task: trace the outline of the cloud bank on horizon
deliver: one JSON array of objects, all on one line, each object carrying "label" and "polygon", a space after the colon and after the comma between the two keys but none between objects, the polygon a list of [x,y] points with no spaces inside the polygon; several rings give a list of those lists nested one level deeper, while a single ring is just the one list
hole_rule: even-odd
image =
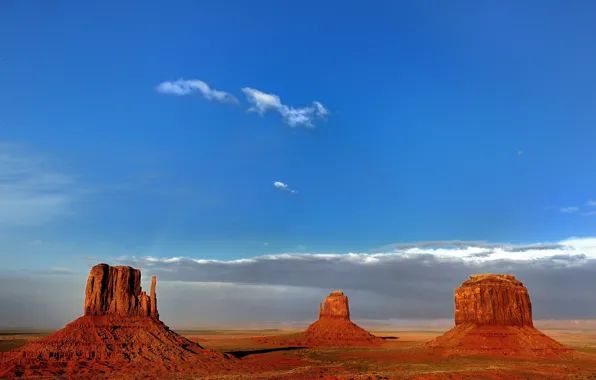
[{"label": "cloud bank on horizon", "polygon": [[[245,87],[240,90],[245,94],[246,99],[251,105],[248,109],[249,112],[255,112],[261,115],[269,111],[273,111],[278,112],[286,123],[292,127],[302,126],[310,128],[314,128],[314,123],[315,119],[325,119],[330,113],[320,101],[313,101],[311,105],[302,107],[294,107],[282,103],[278,95],[263,92],[253,88]],[[208,100],[214,100],[223,103],[239,103],[238,99],[229,93],[210,88],[208,84],[201,80],[195,79],[187,80],[183,79],[179,79],[174,81],[165,81],[156,86],[156,91],[165,94],[183,96],[199,92]]]},{"label": "cloud bank on horizon", "polygon": [[[453,314],[453,290],[471,275],[477,273],[512,273],[529,288],[535,319],[593,319],[596,315],[596,297],[593,291],[596,286],[596,238],[573,238],[553,243],[515,244],[500,244],[477,241],[437,241],[393,244],[371,253],[324,254],[308,253],[286,253],[226,261],[199,259],[187,257],[146,257],[125,256],[104,261],[114,265],[129,265],[142,269],[145,288],[151,275],[157,275],[160,311],[167,322],[175,326],[194,326],[204,324],[257,322],[262,321],[306,321],[316,318],[317,304],[332,290],[343,289],[349,297],[354,320],[425,319],[451,319]],[[19,317],[45,307],[52,320],[65,323],[81,314],[82,305],[71,304],[80,301],[84,292],[86,272],[77,276],[63,267],[41,271],[0,273],[0,299],[19,306],[12,311],[7,309],[0,312],[0,322],[15,326],[24,323]],[[63,290],[53,292],[53,303],[47,304],[46,297],[31,288],[56,288],[63,283]],[[47,321],[29,316],[23,320],[33,325]],[[1,286],[17,280],[18,286]]]},{"label": "cloud bank on horizon", "polygon": [[[226,261],[198,259],[186,257],[120,257],[113,262],[141,268],[152,274],[156,274],[161,281],[173,281],[190,284],[223,283],[238,286],[292,287],[320,289],[321,296],[335,287],[351,293],[370,295],[380,303],[366,310],[353,301],[355,318],[381,319],[392,318],[449,318],[452,312],[452,290],[474,273],[512,273],[529,288],[537,318],[590,318],[596,316],[596,297],[591,289],[596,286],[596,278],[591,274],[596,268],[596,238],[574,238],[553,243],[517,244],[499,244],[482,242],[442,241],[391,245],[373,253],[322,254],[308,253],[286,253]],[[386,311],[381,304],[394,305]]]}]

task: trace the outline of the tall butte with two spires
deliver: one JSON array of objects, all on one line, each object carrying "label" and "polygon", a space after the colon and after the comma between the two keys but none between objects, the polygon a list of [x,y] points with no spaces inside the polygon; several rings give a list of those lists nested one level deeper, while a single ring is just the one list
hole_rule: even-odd
[{"label": "tall butte with two spires", "polygon": [[31,342],[24,346],[0,356],[0,377],[23,376],[96,376],[100,373],[108,373],[115,369],[122,371],[132,370],[136,373],[147,371],[153,373],[177,371],[203,373],[229,367],[232,357],[203,348],[198,344],[175,333],[159,320],[156,295],[156,277],[153,276],[149,296],[141,288],[141,271],[128,266],[111,266],[99,263],[90,270],[85,293],[84,316],[80,317],[53,334]]},{"label": "tall butte with two spires", "polygon": [[85,297],[84,316],[104,316],[108,315],[126,317],[150,317],[159,321],[159,315],[157,311],[156,284],[156,276],[152,276],[150,296],[141,290],[141,274],[140,270],[124,266],[113,267],[106,264],[98,264],[91,269],[87,282]]},{"label": "tall butte with two spires", "polygon": [[523,283],[510,274],[480,274],[473,275],[459,287],[455,291],[455,327],[425,345],[430,348],[443,350],[447,355],[478,355],[501,356],[539,357],[552,357],[573,351],[534,328],[532,318],[532,307],[527,289]]}]

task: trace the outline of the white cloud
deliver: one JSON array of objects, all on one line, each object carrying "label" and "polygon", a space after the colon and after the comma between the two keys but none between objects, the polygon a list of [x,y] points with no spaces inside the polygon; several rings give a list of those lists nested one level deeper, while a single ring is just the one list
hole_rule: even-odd
[{"label": "white cloud", "polygon": [[0,225],[9,226],[24,226],[44,224],[58,217],[69,213],[69,208],[72,202],[74,194],[75,181],[73,177],[48,167],[46,158],[26,152],[13,145],[0,143]]},{"label": "white cloud", "polygon": [[316,109],[316,113],[321,116],[327,116],[329,112],[328,111],[320,102],[316,101],[314,101],[313,104],[314,105]]},{"label": "white cloud", "polygon": [[282,182],[276,181],[273,184],[274,187],[280,190],[288,192],[292,194],[296,194],[298,193],[297,191],[292,189],[286,184]]},{"label": "white cloud", "polygon": [[[146,275],[157,275],[160,281],[171,281],[237,284],[241,286],[280,286],[318,289],[321,299],[332,290],[341,289],[347,292],[359,318],[442,318],[452,315],[453,289],[475,273],[511,273],[527,286],[531,293],[537,317],[559,318],[587,316],[596,314],[596,296],[592,290],[596,284],[596,279],[593,275],[596,265],[596,238],[571,238],[560,242],[525,244],[499,244],[482,242],[442,241],[392,245],[376,253],[283,253],[228,261],[199,259],[190,257],[162,258],[148,257],[122,257],[114,263],[129,265],[145,270]],[[268,313],[261,312],[261,319],[270,317]],[[351,298],[360,292],[364,297],[357,299]],[[366,299],[371,299],[370,307],[365,307]],[[297,303],[293,298],[287,303]],[[563,311],[560,304],[566,305]]]},{"label": "white cloud", "polygon": [[[313,101],[311,105],[302,107],[293,107],[282,103],[278,95],[266,93],[252,88],[246,87],[241,89],[250,104],[249,111],[256,112],[262,115],[269,111],[275,111],[279,113],[288,125],[292,127],[303,126],[313,128],[315,119],[323,119],[329,115],[329,112],[321,102],[317,101]],[[165,81],[156,86],[156,91],[166,94],[182,96],[189,95],[198,92],[202,94],[207,100],[213,100],[224,103],[239,103],[238,99],[229,93],[210,88],[208,84],[201,80],[195,79],[187,80],[183,79],[179,79],[174,81]]]},{"label": "white cloud", "polygon": [[242,88],[242,90],[245,94],[247,98],[250,103],[254,104],[254,106],[250,107],[248,111],[254,111],[262,114],[269,110],[279,110],[282,106],[279,96],[272,94],[268,94],[255,89],[249,88]]},{"label": "white cloud", "polygon": [[[536,260],[555,260],[574,265],[584,260],[596,260],[596,238],[572,238],[554,243],[539,243],[522,245],[486,243],[487,242],[447,241],[391,245],[371,253],[347,253],[343,254],[333,253],[318,254],[308,253],[284,253],[260,256],[227,261],[217,260],[195,259],[184,257],[163,258],[147,257],[138,259],[134,258],[132,262],[141,262],[152,265],[157,264],[173,264],[187,262],[193,262],[197,264],[220,264],[227,265],[246,264],[281,260],[346,262],[364,264],[380,264],[398,259],[406,259],[430,257],[440,260],[450,260],[461,261],[471,264],[478,264],[494,262],[505,260],[515,262],[532,262]],[[296,249],[305,249],[306,247],[299,245]],[[131,258],[122,257],[123,260]]]},{"label": "white cloud", "polygon": [[156,88],[157,91],[161,93],[182,96],[189,95],[199,91],[207,100],[213,100],[224,103],[238,103],[237,98],[226,92],[213,89],[203,81],[194,79],[190,80],[179,79],[175,81],[165,81],[159,84]]},{"label": "white cloud", "polygon": [[302,126],[314,128],[314,119],[320,118],[324,118],[330,113],[320,102],[314,101],[311,106],[300,107],[296,108],[283,104],[278,95],[265,93],[255,89],[246,87],[242,89],[248,101],[252,105],[248,110],[263,114],[270,110],[277,111],[291,127]]},{"label": "white cloud", "polygon": [[[411,247],[404,249],[397,249],[393,252],[406,256],[413,257],[424,255],[429,255],[441,259],[459,259],[469,263],[485,263],[493,261],[505,260],[517,262],[530,262],[536,260],[555,260],[576,264],[577,260],[596,259],[596,238],[572,238],[556,243],[539,243],[526,245],[492,244],[483,243],[479,244],[463,244],[453,248],[436,246],[438,248],[416,247]],[[380,253],[382,258],[388,253]]]},{"label": "white cloud", "polygon": [[559,209],[561,213],[573,213],[579,211],[579,208],[577,207],[572,206],[570,207],[563,207]]},{"label": "white cloud", "polygon": [[586,204],[589,206],[594,207],[596,207],[596,201],[592,200],[588,200]]}]

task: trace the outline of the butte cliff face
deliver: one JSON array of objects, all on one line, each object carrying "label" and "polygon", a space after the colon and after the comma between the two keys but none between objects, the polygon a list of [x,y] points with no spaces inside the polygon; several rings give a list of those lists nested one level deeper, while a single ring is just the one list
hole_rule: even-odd
[{"label": "butte cliff face", "polygon": [[545,335],[533,327],[532,310],[529,294],[523,283],[510,274],[482,274],[472,276],[455,290],[455,327],[438,337],[427,343],[427,347],[441,349],[450,355],[473,355],[478,354],[504,356],[543,356],[552,357],[568,351],[566,347]]},{"label": "butte cliff face", "polygon": [[156,277],[152,278],[150,296],[141,290],[141,271],[130,267],[99,264],[92,268],[89,275],[85,295],[84,316],[80,317],[52,335],[33,341],[22,347],[0,356],[0,377],[23,376],[80,376],[92,378],[106,372],[117,371],[116,378],[124,378],[127,371],[136,373],[145,372],[153,373],[178,371],[188,373],[203,374],[229,367],[232,360],[230,356],[211,351],[175,333],[159,320],[156,298]]},{"label": "butte cliff face", "polygon": [[459,287],[455,291],[455,324],[472,323],[478,325],[533,326],[532,317],[532,308],[529,295],[525,286],[512,275],[506,274],[482,274],[473,275]]},{"label": "butte cliff face", "polygon": [[324,300],[324,304],[320,302],[319,315],[319,319],[338,319],[349,320],[350,318],[349,306],[348,301],[348,297],[344,295],[342,291],[334,291]]},{"label": "butte cliff face", "polygon": [[106,264],[98,264],[91,269],[88,279],[85,294],[84,315],[93,316],[109,315],[116,316],[133,316],[159,318],[157,310],[157,302],[155,293],[156,277],[152,276],[151,292],[149,296],[141,288],[141,271],[128,266],[117,266],[113,267]]}]

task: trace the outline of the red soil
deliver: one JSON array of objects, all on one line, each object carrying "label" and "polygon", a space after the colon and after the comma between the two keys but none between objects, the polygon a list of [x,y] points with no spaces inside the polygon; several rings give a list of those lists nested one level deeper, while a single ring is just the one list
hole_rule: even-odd
[{"label": "red soil", "polygon": [[194,372],[205,373],[215,369],[229,367],[236,358],[209,350],[171,331],[160,321],[147,317],[82,316],[52,335],[31,342],[20,349],[8,352],[0,357],[0,376],[69,375],[109,371],[111,369],[121,370],[150,367],[155,371],[173,371],[192,365]]},{"label": "red soil", "polygon": [[262,344],[285,346],[308,347],[374,347],[382,345],[382,338],[376,336],[358,326],[351,321],[339,320],[327,320],[323,319],[316,322],[309,326],[307,330],[301,333],[288,335],[257,337],[253,338],[257,343]]},{"label": "red soil", "polygon": [[568,353],[572,351],[560,343],[547,336],[535,328],[527,326],[494,326],[488,325],[480,326],[473,324],[460,324],[438,337],[427,343],[427,347],[441,349],[448,355],[471,355],[494,356],[537,357],[557,357],[564,353]]}]

